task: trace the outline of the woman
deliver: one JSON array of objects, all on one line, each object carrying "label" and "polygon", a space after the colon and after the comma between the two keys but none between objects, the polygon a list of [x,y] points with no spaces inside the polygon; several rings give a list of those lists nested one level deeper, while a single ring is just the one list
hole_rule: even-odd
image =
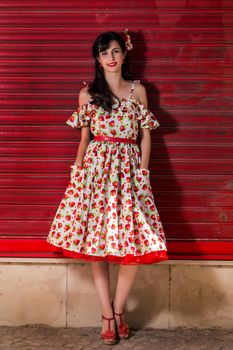
[{"label": "woman", "polygon": [[[153,113],[147,109],[147,96],[145,87],[138,80],[131,81],[127,67],[128,63],[127,51],[132,49],[130,38],[126,29],[123,36],[115,32],[106,32],[99,35],[92,46],[92,55],[95,61],[95,76],[92,83],[79,91],[79,107],[65,122],[72,127],[81,128],[81,138],[75,162],[71,167],[71,180],[58,208],[48,236],[47,242],[53,245],[55,251],[61,251],[64,255],[87,260],[91,263],[94,280],[102,311],[102,327],[100,338],[105,344],[116,344],[119,339],[127,339],[129,335],[129,329],[124,316],[124,308],[140,264],[151,264],[168,259],[165,235],[155,203],[150,182],[150,172],[148,168],[151,148],[151,141],[150,130],[157,128],[159,124]],[[109,266],[110,262],[119,264],[118,279],[114,299],[110,301],[109,272]],[[140,146],[136,140],[140,136]]]}]

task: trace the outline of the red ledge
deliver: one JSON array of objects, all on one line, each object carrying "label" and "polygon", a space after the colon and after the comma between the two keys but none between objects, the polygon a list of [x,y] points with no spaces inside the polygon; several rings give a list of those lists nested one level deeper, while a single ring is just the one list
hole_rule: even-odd
[{"label": "red ledge", "polygon": [[[206,241],[202,240],[194,241],[177,240],[172,241],[167,239],[168,259],[185,260],[233,260],[233,241],[222,241],[218,240],[214,241]],[[14,239],[11,238],[7,239],[0,239],[0,257],[39,257],[64,258],[64,255],[58,252],[54,252],[54,247],[42,239],[32,239],[20,238]]]}]

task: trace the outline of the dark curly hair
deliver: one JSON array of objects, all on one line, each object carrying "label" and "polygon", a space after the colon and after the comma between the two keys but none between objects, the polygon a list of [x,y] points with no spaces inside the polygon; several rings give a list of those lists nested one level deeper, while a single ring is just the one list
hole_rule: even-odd
[{"label": "dark curly hair", "polygon": [[[127,48],[123,37],[119,34],[113,31],[109,31],[101,34],[97,37],[92,46],[92,56],[95,60],[95,75],[94,79],[90,84],[88,92],[92,97],[92,103],[96,104],[101,107],[110,112],[114,103],[113,96],[120,102],[118,98],[111,91],[106,81],[103,69],[99,66],[99,62],[97,58],[100,52],[104,51],[109,48],[110,42],[114,40],[117,41],[122,50],[123,54],[126,52]],[[129,64],[128,55],[126,55],[123,62],[122,67],[122,76],[124,79],[129,81],[132,80],[128,68]]]}]

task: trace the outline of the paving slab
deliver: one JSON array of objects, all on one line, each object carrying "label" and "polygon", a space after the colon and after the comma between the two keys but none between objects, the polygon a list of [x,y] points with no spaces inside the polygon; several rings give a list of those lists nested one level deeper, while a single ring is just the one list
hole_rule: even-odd
[{"label": "paving slab", "polygon": [[100,328],[80,328],[64,327],[58,328],[41,325],[27,325],[18,327],[4,326],[0,326],[0,350],[32,350],[36,349],[51,350],[73,350],[96,350],[109,349],[124,350],[128,349],[139,350],[233,350],[233,331],[230,329],[222,329],[218,328],[208,329],[187,328],[163,329],[146,328],[142,329],[131,329],[131,337],[127,340],[123,340],[115,345],[106,345],[101,343],[99,339]]}]

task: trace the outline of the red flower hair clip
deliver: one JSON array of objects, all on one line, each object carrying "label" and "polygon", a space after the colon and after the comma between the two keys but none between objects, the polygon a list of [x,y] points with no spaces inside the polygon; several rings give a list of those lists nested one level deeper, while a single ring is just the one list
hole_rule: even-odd
[{"label": "red flower hair clip", "polygon": [[131,42],[130,35],[128,34],[128,30],[127,27],[124,31],[124,38],[127,50],[132,50],[133,48],[133,46]]}]

